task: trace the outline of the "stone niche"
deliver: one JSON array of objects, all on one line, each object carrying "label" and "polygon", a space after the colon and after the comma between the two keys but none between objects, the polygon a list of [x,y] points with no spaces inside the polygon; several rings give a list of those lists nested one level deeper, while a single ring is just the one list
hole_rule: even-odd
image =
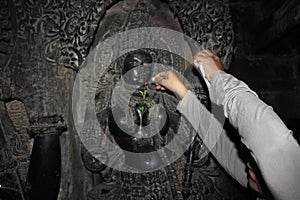
[{"label": "stone niche", "polygon": [[[113,152],[101,151],[106,143],[103,138],[94,138],[94,131],[89,124],[83,124],[87,135],[84,142],[73,122],[72,98],[73,87],[82,87],[74,84],[75,77],[81,70],[86,59],[98,43],[118,33],[142,27],[159,27],[171,29],[182,33],[190,37],[204,48],[209,48],[219,55],[228,70],[234,50],[233,46],[234,38],[227,0],[221,0],[149,0],[126,0],[122,1],[112,0],[103,1],[99,0],[45,0],[41,1],[29,0],[2,0],[0,12],[0,111],[0,199],[86,199],[90,200],[107,199],[252,199],[250,195],[229,178],[209,154],[205,154],[206,150],[200,138],[196,137],[191,145],[179,159],[163,168],[152,172],[142,173],[123,172],[106,166],[100,161],[120,156],[120,163],[124,157]],[[112,108],[111,101],[113,89],[131,67],[132,62],[145,63],[158,63],[171,66],[188,80],[193,90],[205,106],[210,106],[207,90],[199,73],[194,71],[184,58],[166,51],[154,49],[133,49],[110,64],[99,78],[95,95],[95,112],[103,134],[113,143],[129,151],[138,152],[147,152],[161,148],[180,132],[189,133],[194,132],[188,122],[183,120],[181,127],[177,126],[181,116],[176,111],[177,99],[171,92],[159,93],[147,84],[135,89],[129,101],[130,113],[124,119],[132,121],[141,126],[146,126],[151,120],[150,115],[165,117],[166,121],[157,135],[147,140],[138,140],[133,136],[126,136],[111,117]],[[161,114],[160,109],[154,111],[149,108],[158,103],[163,105],[166,114]],[[136,71],[140,78],[150,76],[144,71]],[[99,145],[92,150],[86,147],[86,142]],[[116,95],[116,102],[123,102],[122,95]],[[128,87],[134,84],[133,77],[129,76]],[[192,55],[195,50],[191,49],[183,53]],[[108,50],[108,55],[116,53]]]}]

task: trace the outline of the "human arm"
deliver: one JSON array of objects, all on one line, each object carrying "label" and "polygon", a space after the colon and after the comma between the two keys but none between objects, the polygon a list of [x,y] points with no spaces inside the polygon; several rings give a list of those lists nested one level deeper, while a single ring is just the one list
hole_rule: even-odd
[{"label": "human arm", "polygon": [[[198,133],[203,140],[205,145],[212,153],[225,170],[241,184],[246,187],[248,182],[251,188],[257,192],[262,193],[259,184],[256,179],[255,171],[248,164],[249,172],[249,183],[247,179],[246,165],[239,156],[239,153],[234,143],[231,141],[226,132],[223,128],[223,124],[214,117],[200,102],[197,98],[191,91],[187,91],[187,92],[178,105],[177,108],[187,119]],[[172,76],[176,74],[173,72],[169,72]],[[162,85],[158,85],[158,89],[161,89]],[[175,87],[172,89],[175,90]]]},{"label": "human arm", "polygon": [[[256,161],[266,183],[275,199],[300,199],[300,193],[297,188],[300,184],[300,151],[299,146],[288,129],[272,109],[260,100],[254,92],[244,83],[238,80],[231,75],[225,73],[220,66],[219,59],[215,56],[211,56],[211,51],[204,51],[204,53],[198,54],[195,58],[195,65],[201,61],[204,65],[205,74],[206,78],[211,81],[210,95],[212,102],[224,107],[224,115],[229,117],[230,122],[238,129],[244,143],[248,147]],[[189,93],[188,91],[182,100],[188,99],[185,104],[190,108],[182,108],[181,112],[187,111],[185,115],[190,117],[189,121],[198,129],[200,121],[204,121],[203,118],[195,115],[201,113],[202,116],[204,108],[197,100],[192,101],[187,98]],[[242,172],[243,166],[238,164],[234,161],[236,153],[222,157],[228,159],[228,163],[220,163],[237,180],[244,175],[234,175]],[[221,146],[218,144],[227,144],[224,141],[216,144],[216,150],[221,149],[219,156],[227,150],[236,151],[235,146],[225,145]],[[211,131],[208,136],[215,137],[215,133]],[[200,127],[206,127],[204,122]],[[218,150],[214,155],[218,157]],[[199,111],[194,108],[203,108]],[[220,161],[225,160],[221,158],[217,158]]]},{"label": "human arm", "polygon": [[284,124],[271,107],[262,102],[257,96],[245,83],[222,71],[219,71],[212,75],[211,80],[210,96],[212,101],[224,108],[224,113],[229,119],[232,125],[237,128],[244,144],[248,147],[258,166],[268,187],[273,195],[275,199],[300,199],[300,193],[298,190],[300,183],[300,147],[292,135],[292,133]]},{"label": "human arm", "polygon": [[242,185],[246,187],[247,183],[246,165],[239,156],[239,153],[234,143],[231,141],[226,132],[223,128],[225,117],[223,117],[223,122],[216,119],[215,115],[208,111],[205,106],[200,103],[195,94],[190,91],[189,90],[182,100],[178,103],[177,109],[191,124],[197,132],[207,148],[213,155],[225,170]]},{"label": "human arm", "polygon": [[[275,199],[300,199],[300,192],[296,189],[300,182],[300,172],[297,170],[300,166],[300,148],[292,134],[273,110],[273,109],[260,100],[257,96],[246,84],[230,75],[225,73],[220,66],[220,59],[208,50],[206,50],[198,53],[195,57],[195,65],[203,63],[204,67],[205,75],[211,83],[210,94],[211,101],[224,108],[224,115],[229,118],[231,124],[237,128],[244,144],[248,147],[256,161],[266,183]],[[253,182],[250,177],[249,184],[253,186]],[[255,190],[260,187],[252,187]],[[251,167],[249,171],[251,174]]]},{"label": "human arm", "polygon": [[[238,154],[238,150],[236,148],[234,143],[232,142],[223,128],[223,123],[218,120],[208,111],[204,105],[202,105],[195,95],[184,87],[185,94],[178,105],[177,108],[187,119],[198,133],[203,140],[207,148],[211,151],[214,156],[225,169],[231,175],[239,182],[244,186],[247,186],[247,182],[246,165],[241,159]],[[182,83],[173,71],[168,71],[157,74],[152,80],[157,83],[157,89],[168,89],[177,94],[177,96],[181,97],[180,92]],[[224,123],[225,118],[223,115],[223,121]]]},{"label": "human arm", "polygon": [[169,71],[165,71],[158,73],[154,78],[153,76],[152,81],[156,83],[156,89],[159,90],[165,90],[165,88],[166,88],[176,94],[177,98],[178,96],[180,100],[181,99],[184,97],[188,90],[181,80],[178,77],[174,71],[168,70]]}]

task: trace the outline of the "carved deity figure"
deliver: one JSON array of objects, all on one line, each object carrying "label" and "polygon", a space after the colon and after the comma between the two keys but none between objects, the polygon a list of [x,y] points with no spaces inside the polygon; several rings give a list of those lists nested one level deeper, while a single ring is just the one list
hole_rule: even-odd
[{"label": "carved deity figure", "polygon": [[[193,89],[204,105],[209,106],[207,91],[199,77],[186,63],[184,59],[163,50],[141,49],[131,51],[110,65],[105,74],[100,78],[95,99],[98,120],[107,134],[111,136],[111,140],[124,150],[129,152],[142,153],[154,152],[169,143],[180,131],[189,132],[194,131],[187,121],[183,121],[183,128],[179,129],[178,123],[180,116],[176,110],[177,98],[168,92],[157,92],[149,80],[159,69],[152,63],[162,63],[173,67],[180,72],[184,73],[186,77],[192,84]],[[147,157],[137,155],[134,159],[125,157],[124,162],[130,168],[137,168],[152,172],[139,173],[123,172],[112,169],[107,169],[98,171],[103,178],[89,192],[89,199],[174,199],[235,199],[242,198],[233,185],[209,154],[202,156],[203,152],[207,151],[201,139],[197,136],[191,145],[179,159],[163,168],[159,167],[169,152],[164,152],[164,155],[154,155]],[[145,26],[161,26],[172,27],[180,31],[180,26],[177,21],[170,22],[172,14],[166,5],[156,1],[151,2],[139,1],[125,1],[116,4],[101,22],[96,37],[96,43],[118,32]],[[197,13],[204,18],[204,26],[200,28],[209,41],[207,32],[212,31],[213,22],[207,13]],[[204,6],[208,1],[198,2],[193,5]],[[194,7],[191,11],[195,16],[197,12]],[[222,51],[223,56],[229,56],[228,52]],[[202,37],[196,35],[200,43]],[[176,2],[172,2],[170,7],[175,6]],[[217,14],[215,9],[210,15]],[[216,29],[219,35],[222,30]],[[154,10],[159,5],[161,9]],[[113,90],[117,92],[113,95]],[[182,22],[187,19],[183,18]]]}]

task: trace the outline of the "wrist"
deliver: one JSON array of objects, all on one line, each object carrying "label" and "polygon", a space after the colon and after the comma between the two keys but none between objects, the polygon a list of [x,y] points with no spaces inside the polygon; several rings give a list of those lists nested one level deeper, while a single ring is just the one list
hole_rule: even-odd
[{"label": "wrist", "polygon": [[188,90],[184,85],[180,85],[179,88],[178,86],[175,93],[180,100],[184,97]]}]

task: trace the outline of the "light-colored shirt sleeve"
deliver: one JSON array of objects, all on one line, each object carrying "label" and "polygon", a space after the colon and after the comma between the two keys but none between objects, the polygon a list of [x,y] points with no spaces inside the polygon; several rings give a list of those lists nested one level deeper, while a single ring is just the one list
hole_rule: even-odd
[{"label": "light-colored shirt sleeve", "polygon": [[272,108],[260,100],[254,92],[250,90],[246,84],[240,81],[231,75],[221,71],[215,74],[212,78],[212,85],[210,93],[211,100],[219,105],[223,106],[225,115],[229,117],[230,123],[237,128],[244,144],[248,147],[257,164],[261,171],[266,183],[275,199],[290,200],[300,200],[300,148],[292,133],[277,115]]},{"label": "light-colored shirt sleeve", "polygon": [[[223,108],[224,115],[229,118],[231,124],[237,128],[241,137],[242,141],[248,148],[256,161],[259,168],[267,185],[275,199],[286,200],[300,200],[300,149],[299,145],[292,135],[292,133],[285,125],[282,121],[276,114],[271,107],[262,102],[257,96],[244,82],[240,81],[231,75],[221,71],[213,75],[211,80],[210,95],[211,101]],[[220,163],[229,173],[243,184],[244,179],[243,174],[240,170],[244,170],[235,148],[227,137],[222,138],[222,133],[212,152],[216,157]],[[184,106],[185,96],[178,105],[178,109],[189,120],[192,118],[191,124],[196,123],[197,118],[201,122],[204,108],[197,104],[186,103]],[[193,125],[197,130],[201,130],[199,122]],[[211,131],[207,135],[219,133]],[[192,108],[190,106],[197,106],[201,109]],[[195,114],[191,114],[191,112],[199,112]],[[224,160],[228,159],[227,164]]]},{"label": "light-colored shirt sleeve", "polygon": [[246,165],[239,156],[238,151],[235,146],[235,144],[231,141],[223,127],[225,116],[218,113],[214,113],[219,115],[218,119],[212,114],[208,111],[204,105],[202,105],[195,95],[189,90],[182,100],[178,103],[177,110],[188,120],[199,135],[208,149],[227,172],[241,184],[246,187],[248,182],[247,178],[246,169]]}]

